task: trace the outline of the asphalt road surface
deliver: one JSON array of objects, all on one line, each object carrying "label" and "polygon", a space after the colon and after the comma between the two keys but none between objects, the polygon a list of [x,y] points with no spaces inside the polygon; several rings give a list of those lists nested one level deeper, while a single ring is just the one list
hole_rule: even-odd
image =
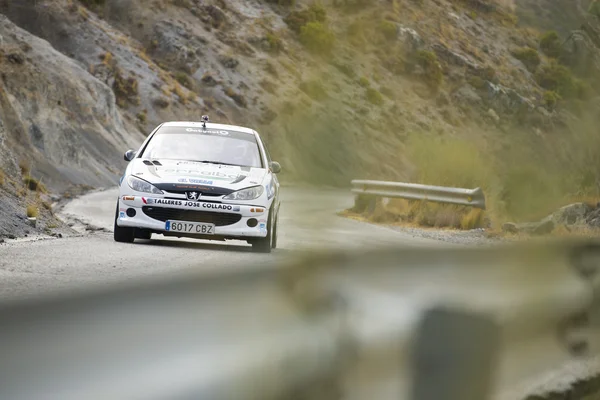
[{"label": "asphalt road surface", "polygon": [[431,239],[415,238],[409,234],[336,216],[336,212],[352,206],[353,198],[349,191],[326,189],[283,187],[282,192],[282,202],[280,220],[279,248],[270,254],[253,253],[250,246],[244,242],[215,242],[166,238],[157,234],[152,241],[137,240],[134,244],[114,243],[112,236],[114,210],[117,194],[117,189],[91,193],[73,201],[65,206],[61,213],[64,218],[74,218],[107,230],[59,239],[13,241],[0,246],[0,299],[37,295],[56,290],[81,290],[91,285],[102,285],[117,281],[135,280],[150,275],[179,273],[191,268],[209,271],[215,268],[243,268],[248,265],[281,261],[298,251],[308,251],[325,248],[352,248],[394,244],[435,245],[441,243]]}]

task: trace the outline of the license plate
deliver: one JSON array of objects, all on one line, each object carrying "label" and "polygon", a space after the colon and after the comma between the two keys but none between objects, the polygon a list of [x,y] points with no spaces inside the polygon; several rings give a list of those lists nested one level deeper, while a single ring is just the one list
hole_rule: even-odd
[{"label": "license plate", "polygon": [[215,226],[214,224],[191,222],[176,221],[166,221],[165,230],[171,232],[177,232],[197,234],[212,235],[214,234]]}]

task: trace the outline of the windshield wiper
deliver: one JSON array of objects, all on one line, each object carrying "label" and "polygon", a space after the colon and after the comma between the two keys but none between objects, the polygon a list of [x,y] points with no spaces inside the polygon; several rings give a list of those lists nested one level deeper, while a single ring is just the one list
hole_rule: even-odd
[{"label": "windshield wiper", "polygon": [[237,166],[241,166],[237,164],[235,164],[222,162],[207,160],[201,160],[183,159],[177,159],[177,161],[184,161],[189,162],[204,163],[220,165]]},{"label": "windshield wiper", "polygon": [[238,164],[227,163],[223,162],[214,161],[206,160],[202,160],[204,161],[199,161],[197,162],[204,163],[214,164],[223,165],[234,166],[238,166]]}]

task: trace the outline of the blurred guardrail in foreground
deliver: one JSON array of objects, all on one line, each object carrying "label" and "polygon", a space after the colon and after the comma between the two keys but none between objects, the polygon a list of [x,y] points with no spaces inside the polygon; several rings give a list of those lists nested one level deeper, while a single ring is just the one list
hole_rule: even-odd
[{"label": "blurred guardrail in foreground", "polygon": [[361,204],[366,204],[365,199],[377,197],[396,198],[401,198],[411,200],[423,200],[448,204],[465,205],[483,209],[486,208],[485,196],[481,188],[469,189],[425,185],[419,184],[395,182],[364,180],[352,180],[352,192],[357,194],[357,206],[361,208]]},{"label": "blurred guardrail in foreground", "polygon": [[522,398],[537,377],[567,361],[596,354],[598,344],[596,340],[600,247],[592,243],[557,243],[469,249],[419,248],[382,249],[367,253],[315,254],[280,267],[259,265],[220,269],[209,275],[189,275],[73,294],[0,304],[0,398],[5,399],[357,399],[470,400]]}]

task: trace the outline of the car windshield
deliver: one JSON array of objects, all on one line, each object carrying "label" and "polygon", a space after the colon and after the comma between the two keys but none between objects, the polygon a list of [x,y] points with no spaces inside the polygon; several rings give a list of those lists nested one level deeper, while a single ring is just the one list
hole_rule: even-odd
[{"label": "car windshield", "polygon": [[262,168],[262,163],[258,145],[254,135],[236,131],[211,129],[203,129],[199,127],[175,127],[169,126],[160,128],[150,141],[141,156],[148,159],[167,159],[217,163]]}]

